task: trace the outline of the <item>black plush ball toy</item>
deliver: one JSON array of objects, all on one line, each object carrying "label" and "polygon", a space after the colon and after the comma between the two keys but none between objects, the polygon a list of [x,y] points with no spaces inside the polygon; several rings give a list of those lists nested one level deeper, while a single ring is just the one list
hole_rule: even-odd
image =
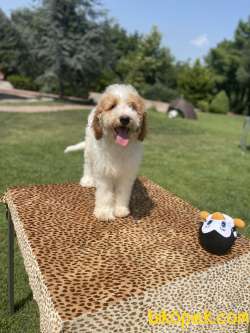
[{"label": "black plush ball toy", "polygon": [[226,254],[232,246],[237,238],[237,234],[236,227],[240,228],[244,228],[245,222],[240,219],[234,219],[228,215],[217,212],[212,214],[208,214],[210,213],[203,211],[199,214],[203,222],[199,229],[199,239],[200,243],[205,250],[214,254],[221,255]]}]

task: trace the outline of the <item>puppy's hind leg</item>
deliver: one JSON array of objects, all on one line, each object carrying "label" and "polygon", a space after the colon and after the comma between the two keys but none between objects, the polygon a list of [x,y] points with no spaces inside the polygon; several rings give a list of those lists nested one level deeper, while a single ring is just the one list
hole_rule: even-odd
[{"label": "puppy's hind leg", "polygon": [[84,187],[95,187],[95,182],[93,172],[93,168],[92,161],[87,151],[85,149],[84,160],[84,174],[82,178],[80,180],[80,185]]}]

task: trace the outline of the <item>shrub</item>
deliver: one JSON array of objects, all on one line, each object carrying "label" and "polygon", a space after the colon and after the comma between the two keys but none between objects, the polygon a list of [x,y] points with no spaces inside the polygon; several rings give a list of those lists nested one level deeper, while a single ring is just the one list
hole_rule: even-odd
[{"label": "shrub", "polygon": [[168,87],[165,85],[161,83],[157,83],[153,85],[145,85],[141,91],[144,98],[152,100],[159,100],[164,102],[168,102],[177,97],[178,95],[177,91],[173,89]]},{"label": "shrub", "polygon": [[33,82],[31,78],[25,76],[17,75],[9,75],[7,78],[7,79],[14,87],[14,88],[18,89],[31,90],[35,90],[37,89],[37,85]]},{"label": "shrub", "polygon": [[215,96],[210,105],[209,110],[210,112],[214,113],[218,113],[225,114],[229,112],[229,100],[225,92],[226,91],[221,91]]},{"label": "shrub", "polygon": [[198,101],[197,106],[200,110],[204,112],[208,112],[209,110],[209,105],[208,101],[204,100],[200,100],[202,101]]}]

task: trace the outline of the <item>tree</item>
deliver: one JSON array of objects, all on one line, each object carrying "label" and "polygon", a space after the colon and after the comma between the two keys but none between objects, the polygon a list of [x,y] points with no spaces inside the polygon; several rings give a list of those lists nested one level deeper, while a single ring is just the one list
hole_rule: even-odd
[{"label": "tree", "polygon": [[231,41],[224,40],[223,42],[219,43],[217,47],[213,49],[211,49],[206,59],[208,66],[216,73],[216,77],[215,82],[217,91],[224,90],[227,94],[229,98],[231,108],[233,109],[239,104],[240,94],[240,89],[239,85],[237,81],[237,71],[239,67],[240,63],[240,58],[238,52],[235,48],[234,43]]},{"label": "tree", "polygon": [[84,90],[87,91],[95,80],[102,70],[104,65],[103,60],[107,51],[103,42],[104,38],[104,24],[103,15],[101,11],[97,9],[95,0],[44,0],[41,5],[32,10],[28,9],[20,10],[14,13],[12,18],[18,31],[25,36],[27,45],[29,46],[31,54],[37,65],[34,69],[36,80],[43,90],[59,92],[62,97],[65,93],[76,94],[83,94]]},{"label": "tree", "polygon": [[196,60],[193,66],[187,63],[179,65],[178,70],[178,79],[177,77],[179,91],[185,98],[193,103],[197,106],[199,101],[210,101],[213,93],[214,84],[215,80],[213,72],[208,68],[206,66],[202,66],[199,60]]},{"label": "tree", "polygon": [[249,55],[250,51],[250,18],[245,22],[240,20],[235,32],[234,39],[230,41],[226,40],[218,44],[216,48],[211,49],[206,59],[208,65],[216,74],[216,83],[217,91],[225,90],[229,98],[231,111],[232,110],[237,113],[241,113],[245,112],[250,113],[250,59]]},{"label": "tree", "polygon": [[240,86],[242,99],[241,101],[242,103],[242,112],[245,114],[250,115],[250,46],[248,46],[244,48],[242,55],[242,59],[241,64],[237,71],[237,78]]},{"label": "tree", "polygon": [[7,75],[18,72],[22,71],[24,68],[23,60],[29,58],[29,55],[24,43],[20,35],[11,21],[3,12],[4,11],[0,10],[0,69]]},{"label": "tree", "polygon": [[81,87],[89,85],[86,78],[89,80],[100,71],[102,62],[102,53],[104,50],[102,43],[102,30],[101,25],[96,23],[96,19],[102,15],[95,8],[95,0],[43,0],[42,20],[46,30],[41,41],[41,48],[39,51],[39,57],[46,59],[48,66],[47,71],[39,78],[45,81],[54,79],[58,86],[60,96],[64,94],[65,82],[70,82],[81,83]]},{"label": "tree", "polygon": [[240,65],[237,71],[237,78],[241,91],[241,98],[243,106],[243,113],[250,115],[250,16],[246,22],[240,21],[236,30],[235,35],[235,43],[238,50],[241,55],[241,60]]},{"label": "tree", "polygon": [[[37,54],[41,44],[41,37],[43,33],[44,29],[42,25],[39,20],[40,8],[28,9],[30,8],[23,8],[12,12],[11,18],[11,22],[16,31],[20,37],[23,44],[23,48],[17,50],[20,52],[21,56],[18,61],[16,70],[14,74],[19,74],[30,78],[34,80],[43,73],[46,67],[46,63],[41,61],[37,56]],[[25,48],[26,52],[23,52]]]},{"label": "tree", "polygon": [[229,112],[229,100],[225,92],[226,91],[221,91],[215,96],[211,103],[209,107],[209,111],[214,113],[218,113],[225,114]]},{"label": "tree", "polygon": [[106,54],[105,64],[105,68],[103,70],[96,83],[96,87],[97,91],[101,91],[108,85],[114,82],[123,82],[123,75],[118,71],[117,65],[121,58],[126,57],[130,52],[134,52],[137,48],[142,36],[136,32],[131,34],[128,34],[125,29],[124,29],[117,24],[115,24],[111,21],[107,21],[105,25],[105,44],[108,51]]},{"label": "tree", "polygon": [[117,64],[116,69],[123,81],[133,85],[145,96],[150,86],[163,85],[169,88],[174,88],[176,85],[173,62],[173,58],[170,53],[169,49],[161,46],[161,35],[155,26],[148,35],[139,39],[135,48],[120,59]]}]

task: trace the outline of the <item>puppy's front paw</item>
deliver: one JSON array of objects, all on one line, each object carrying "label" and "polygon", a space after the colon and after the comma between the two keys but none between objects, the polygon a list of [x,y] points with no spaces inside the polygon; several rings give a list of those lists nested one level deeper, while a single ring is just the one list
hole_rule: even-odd
[{"label": "puppy's front paw", "polygon": [[80,185],[83,187],[95,187],[94,179],[90,177],[82,177],[80,181]]},{"label": "puppy's front paw", "polygon": [[113,214],[113,209],[109,208],[99,208],[94,210],[94,214],[97,219],[101,221],[107,221],[114,220],[115,218],[115,216]]},{"label": "puppy's front paw", "polygon": [[130,211],[128,207],[124,206],[116,206],[115,209],[115,216],[118,217],[127,217],[130,213]]}]

